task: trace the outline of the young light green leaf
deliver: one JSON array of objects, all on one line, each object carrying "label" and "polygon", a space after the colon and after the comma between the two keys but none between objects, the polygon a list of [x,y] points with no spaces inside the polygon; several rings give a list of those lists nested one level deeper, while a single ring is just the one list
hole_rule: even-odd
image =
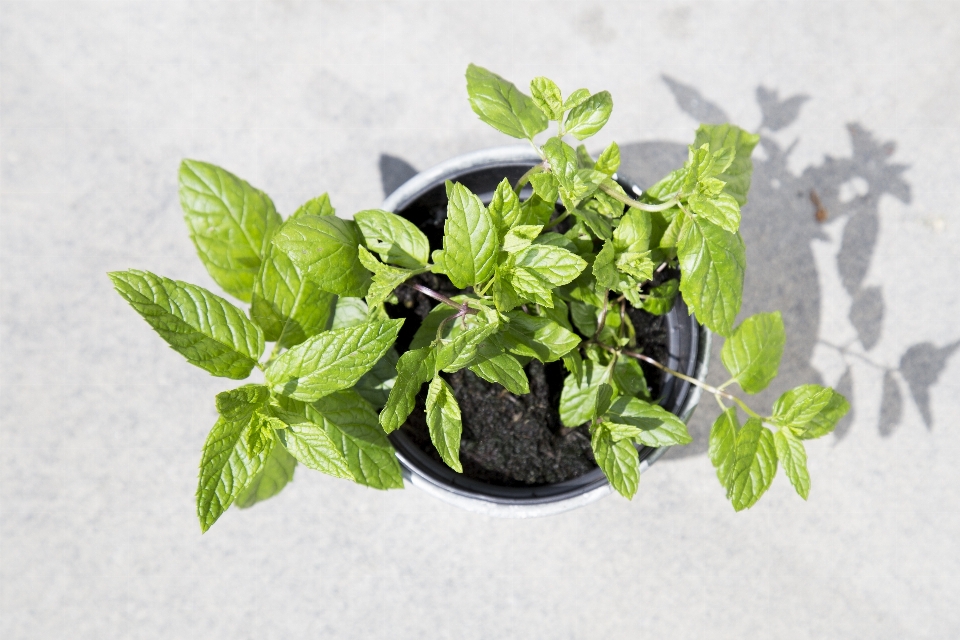
[{"label": "young light green leaf", "polygon": [[511,253],[515,253],[529,247],[538,236],[543,227],[540,225],[519,225],[510,229],[505,235],[502,250]]},{"label": "young light green leaf", "polygon": [[302,216],[288,221],[273,239],[274,245],[287,255],[306,277],[312,280],[320,289],[344,296],[361,297],[365,295],[370,279],[369,273],[359,261],[358,252],[361,236],[355,222],[327,215],[323,216]]},{"label": "young light green leaf", "polygon": [[646,402],[638,398],[626,396],[621,396],[612,405],[604,420],[609,422],[637,427],[639,431],[635,436],[635,442],[652,447],[660,447],[681,444],[687,444],[692,441],[684,422],[658,405]]},{"label": "young light green leaf", "polygon": [[304,415],[286,414],[281,413],[281,418],[288,425],[281,435],[284,445],[291,455],[307,467],[337,478],[355,480],[354,476],[337,444],[330,436],[324,426],[324,419],[320,416],[315,416],[311,419]]},{"label": "young light green leaf", "polygon": [[595,134],[605,125],[611,114],[613,106],[613,101],[609,92],[603,91],[593,95],[569,111],[564,125],[566,133],[572,135],[578,139],[582,140]]},{"label": "young light green leaf", "polygon": [[386,353],[357,383],[354,387],[355,391],[374,407],[381,407],[385,405],[397,375],[396,367],[399,356],[395,348],[391,348]]},{"label": "young light green leaf", "polygon": [[511,137],[532,139],[538,133],[546,129],[548,125],[548,119],[532,99],[524,94],[512,83],[481,67],[469,64],[466,74],[468,95],[472,109],[483,121]]},{"label": "young light green leaf", "polygon": [[273,204],[267,195],[236,176],[214,165],[193,160],[183,160],[179,172],[179,195],[188,228],[201,260],[213,279],[230,294],[246,302],[250,301],[254,282],[271,237],[282,221]]},{"label": "young light green leaf", "polygon": [[615,264],[615,249],[612,241],[609,240],[604,243],[602,248],[595,258],[592,269],[598,287],[605,289],[611,289],[616,287],[619,281],[619,276]]},{"label": "young light green leaf", "polygon": [[383,261],[392,264],[409,269],[417,270],[427,266],[430,255],[428,238],[411,222],[400,216],[393,213],[378,209],[360,211],[354,215],[354,220],[357,224],[367,249],[377,253]]},{"label": "young light green leaf", "polygon": [[329,329],[339,329],[351,326],[355,326],[367,322],[369,314],[369,310],[366,303],[363,299],[354,297],[338,297],[334,307],[333,317]]},{"label": "young light green leaf", "polygon": [[810,488],[810,478],[807,468],[807,457],[803,443],[793,435],[789,429],[779,429],[774,435],[774,441],[777,456],[785,471],[787,476],[797,492],[805,501],[808,497]]},{"label": "young light green leaf", "polygon": [[657,201],[665,201],[671,198],[681,191],[683,184],[686,182],[688,171],[685,167],[673,171],[658,182],[644,191],[644,195]]},{"label": "young light green leaf", "polygon": [[375,489],[402,489],[404,485],[400,466],[392,446],[378,423],[377,415],[371,406],[352,390],[337,392],[307,406],[307,415],[314,419],[321,417],[324,429],[345,460],[356,482]]},{"label": "young light green leaf", "polygon": [[616,142],[611,142],[609,146],[602,152],[594,166],[595,169],[609,176],[611,176],[618,171],[621,162],[620,149]]},{"label": "young light green leaf", "polygon": [[639,397],[643,399],[650,399],[650,392],[646,382],[644,373],[637,360],[627,356],[621,355],[618,358],[613,371],[613,382],[619,394],[628,396]]},{"label": "young light green leaf", "polygon": [[529,393],[529,382],[523,368],[515,357],[503,351],[500,345],[495,345],[490,342],[485,342],[478,348],[476,357],[469,369],[475,374],[491,383],[498,383],[510,392],[516,395],[523,395]]},{"label": "young light green leaf", "polygon": [[704,220],[686,216],[679,237],[678,252],[681,274],[680,290],[700,322],[716,333],[726,337],[731,333],[735,319],[741,307],[744,274],[746,266],[745,248],[741,237]]},{"label": "young light green leaf", "polygon": [[654,315],[664,315],[672,309],[676,295],[679,290],[679,281],[675,279],[670,279],[658,286],[652,288],[649,292],[647,298],[643,300],[642,308],[646,311]]},{"label": "young light green leaf", "polygon": [[832,389],[813,384],[799,386],[781,395],[774,405],[771,421],[779,426],[789,428],[801,439],[812,439],[827,434],[835,428],[836,424],[849,410],[849,404],[843,396]]},{"label": "young light green leaf", "polygon": [[777,459],[774,442],[773,433],[756,418],[751,418],[737,433],[734,464],[729,480],[727,495],[736,511],[740,511],[754,505],[771,484],[777,470]]},{"label": "young light green leaf", "polygon": [[556,202],[559,196],[559,184],[555,175],[551,173],[539,173],[531,176],[530,181],[535,193],[543,202]]},{"label": "young light green leaf", "polygon": [[519,220],[524,224],[539,225],[546,225],[550,220],[556,210],[556,196],[552,199],[544,199],[535,193],[525,201],[521,203],[521,215]]},{"label": "young light green leaf", "polygon": [[776,377],[785,344],[785,333],[781,314],[778,312],[757,314],[746,319],[725,342],[721,354],[721,358],[724,365],[745,392],[753,394],[763,390]]},{"label": "young light green leaf", "polygon": [[429,347],[425,347],[408,351],[401,356],[397,364],[397,377],[391,390],[387,402],[379,416],[380,423],[385,431],[389,433],[399,428],[407,420],[415,405],[415,397],[423,383],[433,378],[436,374],[436,359],[435,350]]},{"label": "young light green leaf", "polygon": [[329,194],[325,193],[312,199],[299,207],[291,216],[292,219],[307,215],[320,216],[334,216],[336,211],[330,201]]},{"label": "young light green leaf", "polygon": [[379,262],[371,253],[361,246],[358,250],[360,262],[367,269],[374,273],[373,279],[367,292],[366,300],[369,307],[375,307],[381,304],[390,297],[395,289],[412,276],[416,275],[417,271],[388,265]]},{"label": "young light green leaf", "polygon": [[470,365],[473,361],[480,344],[499,329],[499,320],[495,312],[490,314],[481,312],[481,314],[467,316],[464,323],[458,323],[451,327],[450,340],[441,343],[436,350],[436,369],[452,373]]},{"label": "young light green leaf", "polygon": [[565,101],[563,105],[564,111],[569,110],[574,108],[586,101],[591,95],[588,89],[584,88],[580,88],[573,92]]},{"label": "young light green leaf", "polygon": [[736,450],[737,432],[739,428],[739,423],[737,419],[736,408],[731,407],[725,411],[716,419],[710,431],[708,456],[716,469],[718,478],[721,484],[725,489],[729,487],[736,458]]},{"label": "young light green leaf", "polygon": [[639,456],[635,447],[630,440],[624,439],[617,441],[613,439],[607,426],[601,423],[592,433],[591,444],[596,462],[604,473],[613,488],[626,498],[631,499],[635,495],[638,488],[640,471]]},{"label": "young light green leaf", "polygon": [[[698,129],[694,143],[695,148],[708,143],[711,154],[726,148],[734,150],[735,156],[729,167],[714,177],[726,183],[723,190],[733,196],[741,207],[746,203],[751,180],[752,168],[751,154],[754,148],[759,141],[759,135],[749,133],[735,126],[727,124],[719,125],[710,125],[704,124]],[[715,163],[722,159],[718,156],[714,156]]]},{"label": "young light green leaf", "polygon": [[693,212],[729,232],[734,234],[738,231],[741,217],[739,205],[733,196],[727,193],[721,193],[714,197],[698,194],[691,195],[688,200],[688,205]]},{"label": "young light green leaf", "polygon": [[260,471],[256,474],[244,490],[237,497],[234,502],[238,508],[248,508],[259,502],[269,499],[281,491],[293,478],[297,460],[282,446],[273,446],[269,454],[265,459]]},{"label": "young light green leaf", "polygon": [[251,319],[262,328],[267,341],[280,341],[282,347],[290,347],[324,330],[329,322],[334,296],[320,289],[309,279],[303,276],[299,268],[281,251],[271,244],[265,254],[254,286],[250,314]]},{"label": "young light green leaf", "polygon": [[500,334],[510,352],[516,355],[534,357],[546,363],[558,360],[580,344],[580,338],[574,333],[548,318],[529,315],[520,311],[512,311],[507,314],[509,323]]},{"label": "young light green leaf", "polygon": [[273,392],[310,403],[335,391],[351,387],[380,360],[395,341],[403,320],[390,320],[382,322],[370,322],[346,328],[327,331],[313,337],[283,353],[267,367],[264,375]]},{"label": "young light green leaf", "polygon": [[559,184],[569,191],[575,188],[575,179],[579,166],[576,152],[573,147],[563,141],[558,137],[552,137],[543,145],[542,149],[550,168],[550,175],[554,176]]},{"label": "young light green leaf", "polygon": [[460,183],[452,185],[448,192],[448,212],[444,227],[443,248],[444,270],[455,286],[461,289],[484,282],[493,275],[498,247],[498,236],[492,218],[478,197]]},{"label": "young light green leaf", "polygon": [[[544,279],[539,277],[535,271],[524,269],[517,269],[512,266],[501,270],[503,277],[507,278],[512,291],[518,298],[517,302],[529,301],[541,305],[547,306],[552,304],[552,286]],[[502,310],[507,310],[503,302],[504,287],[499,292]]]},{"label": "young light green leaf", "polygon": [[580,168],[594,169],[596,165],[596,161],[592,157],[584,144],[577,145],[576,151],[578,162]]},{"label": "young light green leaf", "polygon": [[431,440],[446,464],[458,473],[462,473],[462,466],[459,460],[460,441],[462,432],[462,426],[460,409],[449,385],[441,377],[435,376],[429,386],[426,404],[426,414]]},{"label": "young light green leaf", "polygon": [[[641,283],[652,279],[655,265],[652,259],[650,250],[642,252],[626,252],[617,256],[616,265],[616,269],[622,274],[628,274],[634,279],[627,282],[628,286],[632,288]],[[622,279],[617,288],[621,290],[625,288]]]},{"label": "young light green leaf", "polygon": [[510,229],[519,223],[522,215],[520,201],[509,180],[505,177],[499,184],[495,191],[488,209],[495,226],[499,231],[500,238]]},{"label": "young light green leaf", "polygon": [[556,246],[541,244],[533,244],[515,254],[514,265],[515,270],[525,270],[555,287],[564,285],[574,280],[586,268],[587,264],[581,257],[565,249]]},{"label": "young light green leaf", "polygon": [[583,363],[583,374],[579,377],[570,374],[565,378],[560,400],[559,411],[562,425],[571,428],[580,426],[598,416],[597,408],[598,392],[600,385],[607,382],[607,369],[589,360]]},{"label": "young light green leaf", "polygon": [[634,252],[639,253],[646,252],[650,247],[650,242],[652,227],[650,216],[633,209],[624,213],[613,233],[613,245],[618,253]]},{"label": "young light green leaf", "polygon": [[532,80],[530,85],[531,95],[534,102],[540,109],[550,120],[558,121],[563,118],[564,110],[562,98],[560,90],[554,82],[544,77],[537,77]]},{"label": "young light green leaf", "polygon": [[577,208],[572,210],[573,215],[580,221],[597,237],[602,240],[606,240],[612,238],[612,226],[607,218],[587,209],[581,209]]},{"label": "young light green leaf", "polygon": [[108,274],[118,292],[154,329],[174,350],[186,357],[189,362],[217,376],[238,379],[247,378],[263,351],[264,341],[262,330],[246,318],[242,311],[227,301],[200,287],[166,278],[145,271],[130,270]]}]

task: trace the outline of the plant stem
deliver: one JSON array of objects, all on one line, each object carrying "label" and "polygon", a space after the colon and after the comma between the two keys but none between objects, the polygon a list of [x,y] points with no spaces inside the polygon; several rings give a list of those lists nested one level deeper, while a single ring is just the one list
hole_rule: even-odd
[{"label": "plant stem", "polygon": [[407,284],[419,292],[427,296],[445,304],[461,312],[461,314],[478,314],[478,311],[467,306],[467,303],[459,304],[448,297],[425,286],[418,284]]},{"label": "plant stem", "polygon": [[555,219],[543,228],[542,231],[544,232],[548,231],[556,226],[570,215],[570,211],[565,210],[562,214]]},{"label": "plant stem", "polygon": [[677,205],[679,201],[676,195],[670,199],[660,204],[654,205],[642,203],[627,196],[622,194],[616,190],[601,184],[600,190],[626,205],[647,212],[656,212],[665,210]]},{"label": "plant stem", "polygon": [[523,174],[517,182],[514,188],[515,193],[519,196],[521,189],[530,181],[530,177],[545,170],[545,164],[542,162],[530,168],[527,172]]},{"label": "plant stem", "polygon": [[603,298],[603,306],[600,314],[598,318],[597,328],[595,332],[593,337],[596,338],[605,326],[605,322],[608,310],[608,300],[609,290],[605,290]]}]

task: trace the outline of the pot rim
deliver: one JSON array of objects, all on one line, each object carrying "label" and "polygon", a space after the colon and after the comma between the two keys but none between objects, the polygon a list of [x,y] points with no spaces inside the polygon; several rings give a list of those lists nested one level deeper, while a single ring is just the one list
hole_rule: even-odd
[{"label": "pot rim", "polygon": [[[417,464],[398,449],[396,454],[401,464],[404,480],[429,494],[447,503],[475,513],[508,518],[526,518],[553,515],[574,509],[596,501],[614,492],[602,471],[598,480],[568,496],[552,493],[539,497],[522,499],[483,495],[445,482],[419,470]],[[388,211],[395,211],[404,207],[445,180],[458,177],[468,171],[497,164],[536,164],[542,159],[531,147],[515,145],[476,151],[457,156],[415,175],[389,195],[382,203],[381,208]],[[697,322],[698,332],[695,378],[702,381],[706,377],[712,339],[710,331]],[[699,387],[685,383],[690,386],[683,399],[678,417],[687,422],[698,404],[702,391]],[[641,461],[639,469],[642,473],[667,452],[668,446],[656,449]]]}]

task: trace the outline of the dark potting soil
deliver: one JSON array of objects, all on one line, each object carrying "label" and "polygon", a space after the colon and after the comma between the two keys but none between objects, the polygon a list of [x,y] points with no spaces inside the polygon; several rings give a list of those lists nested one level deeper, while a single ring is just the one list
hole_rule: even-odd
[{"label": "dark potting soil", "polygon": [[[488,383],[466,369],[443,375],[452,388],[461,410],[463,428],[460,455],[465,476],[500,486],[526,486],[560,482],[581,476],[595,468],[587,425],[572,429],[564,428],[560,422],[558,406],[566,371],[560,362],[545,364],[533,360],[525,368],[529,381],[530,393],[522,396],[511,394],[499,385]],[[395,291],[400,304],[386,306],[391,317],[407,319],[396,342],[401,353],[406,350],[421,321],[437,303],[409,287],[404,286]],[[667,334],[665,318],[651,315],[644,311],[630,308],[628,314],[636,330],[638,350],[664,363],[667,353]],[[431,442],[425,416],[426,384],[417,396],[416,407],[402,428],[415,444],[438,462],[442,460]],[[428,273],[410,280],[450,296],[460,293],[444,276]],[[662,375],[657,368],[641,363],[653,397],[658,397],[662,384]],[[657,284],[668,274],[658,274]]]}]

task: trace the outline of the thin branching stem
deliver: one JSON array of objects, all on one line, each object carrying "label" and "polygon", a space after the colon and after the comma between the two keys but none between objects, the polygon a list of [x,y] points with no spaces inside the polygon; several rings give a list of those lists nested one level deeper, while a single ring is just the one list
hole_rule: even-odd
[{"label": "thin branching stem", "polygon": [[535,165],[522,175],[514,187],[514,191],[518,196],[522,189],[529,181],[532,176],[545,170],[545,163],[542,162]]},{"label": "thin branching stem", "polygon": [[420,284],[408,284],[408,286],[429,297],[445,304],[459,311],[462,315],[471,314],[478,314],[478,311],[469,307],[466,302],[461,304],[442,294]]},{"label": "thin branching stem", "polygon": [[612,188],[605,185],[601,185],[600,190],[629,207],[648,212],[655,212],[667,210],[677,205],[679,200],[676,194],[666,201],[656,205],[643,203],[627,196]]}]

